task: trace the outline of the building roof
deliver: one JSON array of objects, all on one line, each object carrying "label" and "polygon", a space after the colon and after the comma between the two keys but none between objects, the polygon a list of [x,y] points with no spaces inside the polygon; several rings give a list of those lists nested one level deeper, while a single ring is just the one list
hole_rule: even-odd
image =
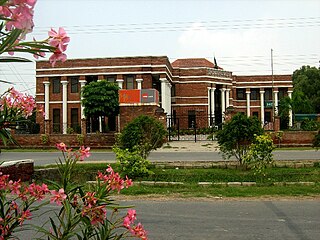
[{"label": "building roof", "polygon": [[203,67],[214,68],[215,66],[213,63],[208,60],[204,58],[187,58],[185,59],[178,59],[171,63],[171,65],[175,68],[186,68],[199,67]]}]

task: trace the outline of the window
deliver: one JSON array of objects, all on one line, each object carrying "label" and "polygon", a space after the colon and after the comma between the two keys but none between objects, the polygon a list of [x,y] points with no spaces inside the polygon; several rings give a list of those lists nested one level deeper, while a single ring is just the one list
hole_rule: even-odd
[{"label": "window", "polygon": [[270,88],[265,88],[265,91],[264,100],[268,100],[266,101],[271,100],[272,100],[272,89]]},{"label": "window", "polygon": [[245,100],[245,89],[236,89],[237,100]]},{"label": "window", "polygon": [[189,110],[188,113],[188,128],[192,128],[196,127],[196,115],[195,110]]},{"label": "window", "polygon": [[79,128],[78,112],[78,108],[71,108],[71,126],[75,132],[76,131],[77,131],[78,126]]},{"label": "window", "polygon": [[60,93],[60,78],[53,78],[51,79],[52,85],[52,93]]},{"label": "window", "polygon": [[61,132],[60,121],[60,109],[53,109],[53,132],[55,133],[59,133]]},{"label": "window", "polygon": [[104,76],[104,77],[108,82],[112,83],[116,83],[116,76],[112,76],[108,75],[110,76]]},{"label": "window", "polygon": [[127,76],[126,79],[126,89],[134,89],[134,77],[132,76]]},{"label": "window", "polygon": [[266,110],[265,115],[265,122],[271,122],[271,112],[268,111],[268,113]]},{"label": "window", "polygon": [[260,89],[256,88],[252,89],[251,90],[250,99],[253,100],[259,100],[260,99],[259,95],[260,97]]},{"label": "window", "polygon": [[79,78],[77,77],[72,77],[68,79],[70,80],[69,81],[71,86],[71,93],[78,93],[79,91],[79,85],[78,87],[79,83],[78,85],[79,81]]},{"label": "window", "polygon": [[96,75],[90,75],[85,77],[86,79],[86,84],[89,84],[90,82],[97,81],[98,80],[98,76]]}]

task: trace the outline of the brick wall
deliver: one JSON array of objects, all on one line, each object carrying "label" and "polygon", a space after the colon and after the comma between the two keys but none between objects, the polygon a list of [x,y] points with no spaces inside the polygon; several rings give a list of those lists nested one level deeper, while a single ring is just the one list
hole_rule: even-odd
[{"label": "brick wall", "polygon": [[[79,147],[80,145],[79,141],[76,134],[52,134],[48,135],[48,139],[49,139],[48,143],[43,143],[41,134],[15,134],[14,137],[17,142],[23,147],[36,148],[42,148],[55,147],[56,143],[64,142],[67,146],[72,147]],[[88,134],[84,136],[84,145],[93,148],[110,148],[114,145],[115,141],[114,133],[95,133],[93,134]],[[11,144],[8,146],[16,148],[17,146]],[[4,148],[3,144],[1,147]]]},{"label": "brick wall", "polygon": [[[282,146],[287,146],[291,147],[298,146],[311,146],[315,136],[318,133],[315,131],[284,131],[282,136],[281,145]],[[278,145],[278,140],[275,135],[275,132],[272,132],[271,135],[273,139],[274,143]]]}]

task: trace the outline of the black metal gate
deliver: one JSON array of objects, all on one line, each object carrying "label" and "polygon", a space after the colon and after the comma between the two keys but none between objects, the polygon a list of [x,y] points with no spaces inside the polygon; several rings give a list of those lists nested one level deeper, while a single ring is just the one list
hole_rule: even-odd
[{"label": "black metal gate", "polygon": [[215,124],[215,120],[212,116],[208,115],[188,115],[186,116],[172,116],[167,118],[168,136],[168,141],[203,141],[214,140],[214,134],[216,130],[218,130],[220,124]]}]

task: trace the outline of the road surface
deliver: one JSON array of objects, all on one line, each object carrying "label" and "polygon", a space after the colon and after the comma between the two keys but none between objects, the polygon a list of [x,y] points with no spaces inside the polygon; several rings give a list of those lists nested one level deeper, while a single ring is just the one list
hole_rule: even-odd
[{"label": "road surface", "polygon": [[[209,240],[213,239],[234,240],[268,240],[272,239],[277,240],[318,240],[320,235],[320,199],[316,200],[306,200],[302,201],[294,200],[283,200],[229,201],[216,200],[210,201],[183,201],[179,200],[159,201],[142,200],[138,201],[127,201],[122,203],[122,205],[134,205],[137,212],[137,221],[141,221],[149,233],[149,240]],[[25,240],[34,238],[33,232],[24,232],[19,235]],[[40,218],[33,218],[33,223],[37,225],[43,224],[45,220],[43,216]]]},{"label": "road surface", "polygon": [[[219,161],[223,160],[222,156],[217,152],[159,152],[155,151],[150,154],[149,158],[150,162],[161,161]],[[57,159],[62,156],[60,152],[10,152],[2,151],[0,157],[0,161],[5,161],[27,159],[33,159],[35,162],[35,166],[47,165],[48,164],[54,164]],[[274,160],[320,160],[320,151],[310,150],[280,150],[278,151],[274,151]],[[111,162],[115,161],[115,154],[112,152],[92,152],[92,155],[85,161],[102,161]]]}]

